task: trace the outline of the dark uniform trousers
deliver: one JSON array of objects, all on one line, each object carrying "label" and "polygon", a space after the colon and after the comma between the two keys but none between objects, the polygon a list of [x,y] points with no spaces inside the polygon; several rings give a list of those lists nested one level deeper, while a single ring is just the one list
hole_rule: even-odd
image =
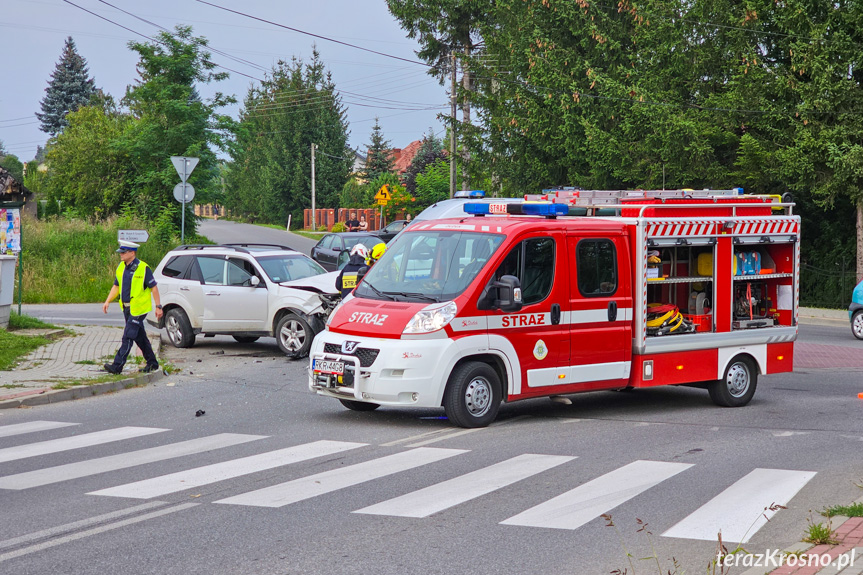
[{"label": "dark uniform trousers", "polygon": [[132,349],[133,344],[137,344],[141,350],[147,365],[157,365],[158,361],[151,346],[149,339],[146,334],[144,323],[146,314],[138,316],[132,316],[128,306],[124,304],[123,309],[124,317],[126,322],[122,337],[121,345],[114,359],[113,365],[122,369],[126,362],[128,356]]}]

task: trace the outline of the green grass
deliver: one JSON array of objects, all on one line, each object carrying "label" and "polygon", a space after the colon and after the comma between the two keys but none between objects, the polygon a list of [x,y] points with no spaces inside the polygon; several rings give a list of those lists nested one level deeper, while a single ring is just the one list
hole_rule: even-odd
[{"label": "green grass", "polygon": [[7,370],[15,366],[18,360],[32,351],[40,347],[49,343],[49,339],[42,337],[32,337],[19,335],[0,329],[0,370]]},{"label": "green grass", "polygon": [[817,545],[834,545],[839,542],[833,537],[833,532],[828,521],[828,524],[818,523],[810,523],[806,530],[806,535],[803,540],[805,542]]},{"label": "green grass", "polygon": [[106,374],[91,378],[83,379],[71,379],[58,382],[51,386],[51,389],[59,390],[77,386],[90,386],[95,384],[125,379],[131,376],[131,374],[110,374],[106,373]]},{"label": "green grass", "polygon": [[849,517],[863,517],[863,503],[856,503],[846,506],[833,506],[826,509],[823,513],[826,517],[831,517],[839,515]]},{"label": "green grass", "polygon": [[[118,229],[149,229],[145,222],[132,222],[115,218],[101,222],[57,218],[48,220],[36,220],[28,217],[23,223],[24,250],[22,256],[23,283],[22,294],[24,303],[96,303],[104,301],[113,284],[115,270],[120,261],[116,253]],[[167,252],[179,244],[178,238],[167,244],[157,242],[151,235],[150,241],[142,244],[139,253],[139,258],[155,268]],[[213,243],[202,237],[187,237],[187,243]]]},{"label": "green grass", "polygon": [[23,384],[2,384],[4,385],[0,385],[0,388],[7,389],[25,388],[27,386]]},{"label": "green grass", "polygon": [[42,321],[34,317],[23,314],[19,315],[15,310],[12,310],[10,315],[8,328],[10,331],[24,329],[60,329],[56,326]]},{"label": "green grass", "polygon": [[325,232],[310,232],[298,230],[293,230],[295,231],[290,232],[310,239],[317,240],[321,239],[324,236]]}]

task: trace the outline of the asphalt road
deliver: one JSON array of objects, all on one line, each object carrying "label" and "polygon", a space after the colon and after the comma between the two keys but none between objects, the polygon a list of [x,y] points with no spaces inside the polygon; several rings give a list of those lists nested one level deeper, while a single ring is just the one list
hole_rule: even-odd
[{"label": "asphalt road", "polygon": [[198,232],[212,241],[219,243],[241,243],[248,242],[269,243],[286,246],[309,255],[317,241],[292,233],[272,228],[223,220],[216,221],[205,219],[199,223]]}]

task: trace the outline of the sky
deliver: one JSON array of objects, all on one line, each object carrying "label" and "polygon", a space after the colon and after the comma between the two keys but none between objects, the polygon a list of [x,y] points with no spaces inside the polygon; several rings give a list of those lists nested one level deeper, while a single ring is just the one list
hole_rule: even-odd
[{"label": "sky", "polygon": [[[136,78],[137,54],[126,47],[129,41],[147,41],[134,31],[153,38],[159,29],[117,9],[122,10],[171,30],[177,24],[192,26],[194,35],[207,37],[211,47],[248,64],[213,52],[210,61],[233,70],[228,80],[198,87],[204,99],[218,91],[236,96],[240,104],[222,110],[236,118],[244,96],[279,59],[289,60],[294,56],[309,60],[314,44],[342,96],[349,124],[349,145],[366,150],[375,118],[379,117],[383,134],[393,147],[402,148],[432,129],[440,137],[445,131],[437,115],[448,111],[447,90],[428,74],[416,55],[419,45],[408,37],[388,11],[384,0],[206,0],[214,4],[306,32],[395,57],[388,57],[258,21],[191,0],[0,0],[0,40],[2,44],[4,89],[0,94],[0,138],[6,150],[27,162],[35,156],[37,145],[44,145],[49,136],[41,131],[36,117],[50,77],[62,53],[65,38],[71,35],[97,86],[119,100]],[[117,23],[105,21],[83,9]]]}]

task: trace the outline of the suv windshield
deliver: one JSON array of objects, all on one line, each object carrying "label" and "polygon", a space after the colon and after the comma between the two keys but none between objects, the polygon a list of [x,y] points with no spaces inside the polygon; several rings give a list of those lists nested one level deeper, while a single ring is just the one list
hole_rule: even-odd
[{"label": "suv windshield", "polygon": [[382,258],[374,265],[354,292],[356,296],[374,299],[399,299],[407,301],[448,301],[462,293],[486,264],[506,236],[495,234],[455,231],[427,231],[408,232],[384,254]]},{"label": "suv windshield", "polygon": [[276,283],[302,279],[321,274],[326,273],[326,270],[309,258],[301,254],[285,255],[258,257],[257,261],[271,280]]}]

